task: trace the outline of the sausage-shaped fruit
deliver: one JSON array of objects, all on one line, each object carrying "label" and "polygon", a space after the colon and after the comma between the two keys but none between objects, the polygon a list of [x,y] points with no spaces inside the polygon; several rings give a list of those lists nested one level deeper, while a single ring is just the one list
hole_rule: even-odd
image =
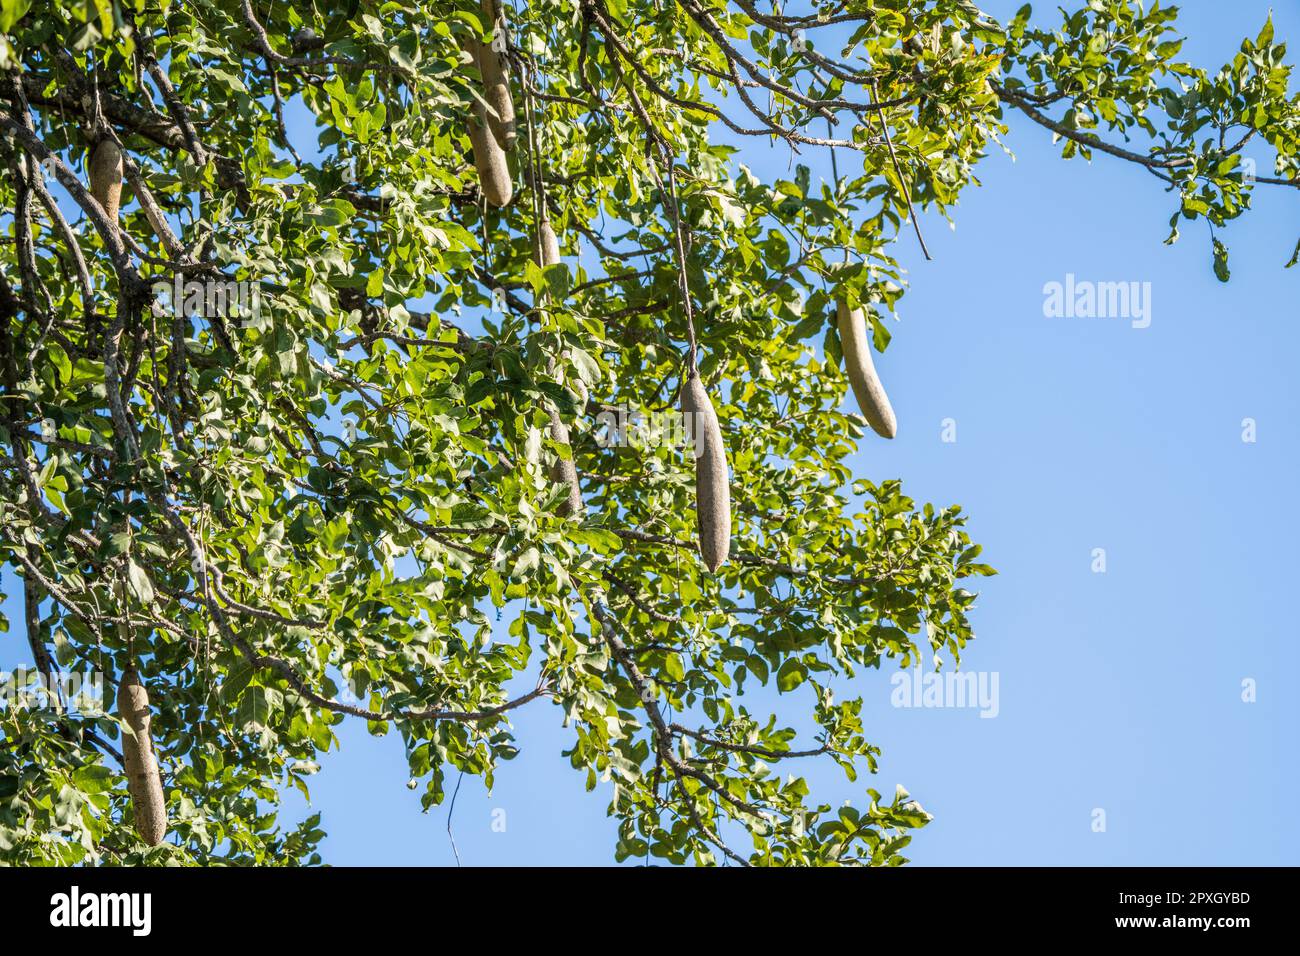
[{"label": "sausage-shaped fruit", "polygon": [[684,426],[692,436],[696,461],[696,505],[700,555],[712,573],[728,559],[731,533],[731,518],[727,460],[719,423],[712,403],[697,372],[693,369],[682,390],[681,404]]},{"label": "sausage-shaped fruit", "polygon": [[[510,90],[509,77],[500,55],[489,45],[475,40],[475,58],[483,83],[484,97],[492,111],[487,118],[494,137],[499,146],[507,152],[513,149],[517,140],[515,112]],[[495,33],[503,38],[502,21],[495,0],[481,0],[480,5],[485,16],[492,22]]]},{"label": "sausage-shaped fruit", "polygon": [[[567,500],[561,505],[560,514],[567,516],[577,516],[585,510],[575,462],[557,457],[551,468],[552,481],[565,484],[568,489]],[[534,251],[537,263],[543,268],[560,262],[558,240],[548,218],[543,218],[538,225]],[[553,404],[548,407],[549,429],[552,440],[560,444],[571,445],[571,433]],[[549,375],[555,376],[556,364],[553,358],[548,367]]]},{"label": "sausage-shaped fruit", "polygon": [[[579,516],[585,509],[575,464],[572,459],[564,459],[557,456],[551,470],[551,480],[566,485],[568,490],[567,499],[561,504],[560,514],[567,516]],[[552,440],[559,444],[570,445],[570,430],[560,417],[557,410],[552,406],[549,410],[549,429]]]},{"label": "sausage-shaped fruit", "polygon": [[135,734],[123,734],[122,750],[129,791],[132,801],[136,830],[141,839],[150,846],[158,845],[166,835],[167,823],[165,803],[159,770],[152,744],[150,725],[151,721],[148,695],[135,669],[131,667],[126,670],[119,683],[117,698],[118,715]]},{"label": "sausage-shaped fruit", "polygon": [[90,189],[93,196],[105,210],[109,220],[116,224],[119,210],[123,173],[123,163],[121,151],[116,142],[110,139],[102,139],[92,152],[89,168]]},{"label": "sausage-shaped fruit", "polygon": [[505,153],[495,139],[487,123],[486,112],[481,104],[475,101],[474,116],[469,125],[469,132],[476,169],[479,177],[481,190],[489,203],[499,208],[509,204],[513,195],[513,185]]},{"label": "sausage-shaped fruit", "polygon": [[897,432],[896,417],[884,388],[876,371],[872,357],[872,345],[867,333],[865,318],[862,309],[849,309],[842,300],[837,305],[837,322],[845,370],[862,414],[876,433],[885,438],[893,439]]},{"label": "sausage-shaped fruit", "polygon": [[539,224],[537,238],[537,262],[543,268],[560,263],[560,252],[558,239],[549,218],[543,218]]}]

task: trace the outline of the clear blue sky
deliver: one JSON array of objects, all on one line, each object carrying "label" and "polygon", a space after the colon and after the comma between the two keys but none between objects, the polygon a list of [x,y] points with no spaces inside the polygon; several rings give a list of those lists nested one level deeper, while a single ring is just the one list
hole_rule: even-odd
[{"label": "clear blue sky", "polygon": [[[1300,233],[1300,196],[1275,186],[1257,189],[1254,210],[1221,233],[1231,250],[1232,282],[1214,279],[1205,226],[1188,223],[1178,244],[1163,246],[1174,202],[1151,175],[1119,160],[1063,161],[1045,131],[1011,117],[1014,161],[996,152],[978,170],[984,185],[965,192],[954,232],[938,220],[924,223],[935,262],[924,262],[909,232],[895,249],[911,278],[889,351],[877,361],[899,417],[896,441],[865,441],[856,472],[877,479],[899,477],[917,502],[961,503],[971,515],[970,531],[1001,575],[983,581],[964,669],[999,673],[1000,715],[982,720],[974,710],[894,709],[888,671],[867,672],[839,685],[838,696],[863,694],[866,734],[884,750],[874,787],[887,793],[900,782],[937,818],[908,848],[915,864],[1300,864],[1300,824],[1291,798],[1300,784],[1294,737],[1300,726],[1300,699],[1289,682],[1300,670],[1300,629],[1292,605],[1300,514],[1294,505],[1300,448],[1300,389],[1296,385],[1300,267],[1282,270]],[[513,716],[522,754],[500,768],[494,793],[466,776],[452,821],[462,861],[466,864],[611,864],[616,825],[606,816],[607,786],[590,793],[560,753],[570,745],[558,709],[539,703]],[[444,806],[422,816],[397,737],[370,739],[363,723],[348,722],[312,786],[314,808],[324,812],[326,860],[336,864],[454,864]],[[1151,282],[1152,322],[1145,330],[1114,320],[1043,317],[1043,285],[1069,273],[1085,280]],[[1186,3],[1180,22],[1187,60],[1215,69],[1262,25],[1269,3]],[[805,765],[815,792],[833,804],[862,793],[832,766]],[[0,641],[0,667],[27,661],[18,600],[4,607],[16,629]],[[785,174],[787,156],[748,142],[743,160],[760,173]],[[1300,7],[1290,0],[1272,5],[1278,38],[1300,39]],[[1257,703],[1240,700],[1244,678],[1258,681]],[[1240,440],[1245,417],[1257,420],[1258,442]],[[957,442],[940,441],[945,418],[957,420]],[[1092,572],[1094,548],[1106,549],[1106,574]],[[982,4],[1004,20],[1019,3]],[[286,797],[291,816],[307,812],[300,794]],[[1093,809],[1106,812],[1106,833],[1092,832]],[[1053,4],[1039,4],[1037,18],[1056,17]],[[806,157],[828,176],[826,157]],[[4,590],[19,593],[7,571]]]}]

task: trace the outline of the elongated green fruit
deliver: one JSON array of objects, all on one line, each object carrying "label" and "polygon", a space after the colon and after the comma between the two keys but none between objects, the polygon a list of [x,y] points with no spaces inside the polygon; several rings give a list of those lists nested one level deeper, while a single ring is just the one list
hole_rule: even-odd
[{"label": "elongated green fruit", "polygon": [[[566,460],[557,457],[550,470],[552,480],[566,485],[568,489],[567,500],[561,505],[560,514],[568,516],[580,515],[585,509],[575,463],[572,459]],[[534,251],[537,263],[544,268],[560,261],[558,240],[548,218],[544,218],[539,222],[534,242]],[[571,436],[569,428],[562,420],[556,407],[548,402],[549,429],[552,440],[557,443],[571,446]],[[548,373],[554,378],[557,364],[553,358],[548,364]]]},{"label": "elongated green fruit", "polygon": [[897,426],[895,414],[875,368],[871,353],[872,345],[867,334],[864,314],[861,309],[850,310],[842,300],[837,305],[837,321],[845,370],[862,413],[874,431],[882,437],[891,439],[896,436]]},{"label": "elongated green fruit", "polygon": [[543,268],[560,263],[560,252],[558,239],[549,218],[543,218],[539,224],[537,236],[537,262]]},{"label": "elongated green fruit", "polygon": [[[489,125],[498,144],[504,151],[512,151],[517,140],[515,112],[510,90],[508,74],[503,65],[501,56],[488,45],[475,41],[475,54],[484,89],[484,96],[492,111],[488,116]],[[494,25],[494,33],[503,38],[502,21],[494,0],[480,0],[481,9]]]},{"label": "elongated green fruit", "polygon": [[89,171],[91,193],[105,210],[110,221],[117,222],[122,187],[123,165],[121,150],[112,139],[103,139],[95,148],[91,156]]},{"label": "elongated green fruit", "polygon": [[513,185],[505,153],[497,142],[488,126],[484,108],[475,100],[473,119],[469,125],[469,134],[473,151],[475,166],[479,176],[481,189],[488,202],[499,208],[508,205],[513,195]]},{"label": "elongated green fruit", "polygon": [[710,571],[716,571],[728,558],[731,533],[731,516],[726,453],[716,413],[697,371],[693,371],[683,386],[681,400],[684,426],[693,437],[696,460],[696,507],[700,554]]},{"label": "elongated green fruit", "polygon": [[131,796],[137,833],[144,842],[152,846],[161,842],[166,834],[167,822],[164,796],[150,733],[150,706],[147,693],[135,669],[131,667],[126,670],[119,683],[117,701],[119,717],[134,731],[134,736],[124,733],[122,747],[129,792]]},{"label": "elongated green fruit", "polygon": [[[568,516],[577,516],[583,513],[585,509],[575,463],[572,459],[565,460],[557,457],[551,469],[552,480],[566,485],[568,489],[567,500],[560,506],[560,514]],[[552,406],[549,410],[549,430],[552,439],[559,444],[570,445],[570,432],[568,426],[562,421],[557,410]]]}]

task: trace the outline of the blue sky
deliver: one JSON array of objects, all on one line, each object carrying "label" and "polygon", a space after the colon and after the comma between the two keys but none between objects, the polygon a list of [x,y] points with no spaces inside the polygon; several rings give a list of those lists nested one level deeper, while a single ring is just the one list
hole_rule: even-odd
[{"label": "blue sky", "polygon": [[[864,440],[855,472],[873,479],[900,477],[917,502],[960,503],[998,576],[983,581],[964,669],[998,674],[999,716],[983,720],[974,709],[904,709],[891,706],[890,671],[869,671],[839,685],[838,697],[862,695],[868,737],[883,748],[878,776],[866,784],[888,793],[901,782],[937,819],[915,837],[908,854],[916,864],[1279,864],[1300,862],[1300,824],[1288,798],[1300,782],[1292,736],[1300,725],[1300,700],[1289,681],[1300,672],[1300,635],[1291,603],[1300,519],[1293,503],[1300,450],[1300,391],[1296,385],[1300,268],[1282,269],[1300,233],[1300,201],[1293,190],[1260,186],[1253,210],[1220,234],[1231,250],[1231,283],[1214,279],[1205,225],[1187,223],[1177,245],[1162,245],[1176,203],[1148,173],[1118,160],[1062,161],[1047,132],[1011,116],[1013,160],[996,152],[977,171],[984,185],[965,192],[953,231],[937,219],[922,220],[934,262],[924,262],[909,231],[895,249],[911,280],[888,353],[876,360],[900,421],[896,441]],[[515,712],[520,757],[500,768],[494,793],[466,776],[451,821],[464,864],[611,864],[616,825],[606,815],[607,787],[588,793],[561,753],[570,743],[559,709],[540,704]],[[397,736],[370,738],[363,723],[340,727],[341,747],[312,782],[313,807],[324,812],[324,858],[335,864],[454,864],[444,806],[422,815]],[[1151,324],[1140,330],[1123,320],[1044,317],[1043,286],[1069,274],[1081,280],[1150,282]],[[1180,22],[1186,60],[1215,69],[1262,26],[1268,3],[1186,3]],[[805,765],[815,794],[834,804],[862,793],[832,766]],[[785,175],[787,156],[748,140],[743,160],[760,174]],[[26,660],[18,601],[4,607],[16,629],[0,641],[0,667]],[[1272,6],[1278,37],[1300,37],[1300,5],[1288,1]],[[1242,680],[1257,681],[1257,701],[1242,702]],[[291,817],[307,812],[300,794],[286,797]],[[1020,4],[982,4],[1003,20]],[[1256,420],[1257,441],[1242,442],[1244,418]],[[942,441],[944,419],[956,421],[956,442]],[[1096,548],[1105,548],[1106,573],[1093,572]],[[827,157],[802,158],[829,176]],[[1093,832],[1097,809],[1105,811],[1105,832]],[[1036,18],[1056,17],[1053,6],[1041,4]],[[4,591],[19,593],[7,571]]]}]

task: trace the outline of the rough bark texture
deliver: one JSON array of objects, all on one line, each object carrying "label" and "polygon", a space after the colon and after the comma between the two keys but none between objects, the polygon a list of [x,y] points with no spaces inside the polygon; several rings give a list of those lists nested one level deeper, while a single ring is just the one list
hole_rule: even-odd
[{"label": "rough bark texture", "polygon": [[849,309],[843,301],[837,303],[837,321],[845,369],[861,412],[875,432],[885,438],[894,438],[897,432],[896,416],[874,366],[871,342],[867,334],[865,318],[862,309]]},{"label": "rough bark texture", "polygon": [[113,140],[105,139],[96,146],[92,154],[89,168],[90,190],[95,199],[103,206],[110,221],[117,222],[122,187],[123,163],[120,149]]},{"label": "rough bark texture", "polygon": [[728,558],[731,533],[731,516],[726,453],[716,412],[697,372],[693,372],[682,388],[681,406],[685,429],[693,436],[696,461],[696,506],[700,553],[709,571],[716,571]]},{"label": "rough bark texture", "polygon": [[131,668],[124,673],[119,684],[117,702],[119,716],[134,732],[134,736],[124,733],[122,749],[129,791],[131,796],[137,833],[144,842],[152,846],[162,842],[167,830],[165,802],[160,775],[152,744],[150,726],[150,706],[147,693],[135,670]]}]

